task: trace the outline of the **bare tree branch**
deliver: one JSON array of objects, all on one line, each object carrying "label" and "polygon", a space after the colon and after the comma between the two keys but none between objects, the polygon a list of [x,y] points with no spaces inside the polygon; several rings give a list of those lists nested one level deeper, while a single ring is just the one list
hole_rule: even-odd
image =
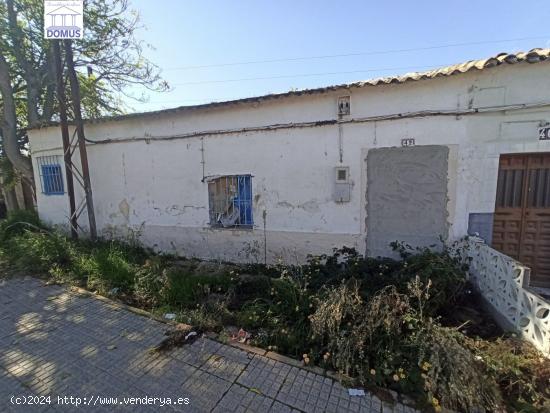
[{"label": "bare tree branch", "polygon": [[[26,130],[56,118],[58,107],[56,95],[51,42],[43,38],[43,21],[44,5],[43,0],[0,0],[0,23],[1,85],[2,99],[0,103],[3,132],[3,151],[23,177],[32,179],[32,164],[22,152],[28,145]],[[159,68],[145,58],[144,53],[149,46],[135,37],[135,33],[140,27],[139,15],[130,10],[128,0],[85,0],[85,38],[73,43],[76,68],[81,68],[77,75],[81,86],[81,103],[83,116],[93,118],[125,112],[123,98],[127,96],[139,101],[139,97],[130,96],[133,85],[140,85],[151,90],[166,90],[166,84],[161,80]],[[84,67],[90,67],[92,74],[88,76],[81,72]]]}]

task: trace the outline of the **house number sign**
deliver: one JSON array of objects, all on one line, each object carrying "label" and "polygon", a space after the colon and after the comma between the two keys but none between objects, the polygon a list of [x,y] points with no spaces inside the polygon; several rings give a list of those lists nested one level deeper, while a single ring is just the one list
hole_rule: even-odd
[{"label": "house number sign", "polygon": [[539,128],[539,140],[550,140],[550,126],[547,126]]},{"label": "house number sign", "polygon": [[406,147],[410,146],[414,146],[415,144],[415,139],[413,138],[406,138],[401,140],[401,146]]}]

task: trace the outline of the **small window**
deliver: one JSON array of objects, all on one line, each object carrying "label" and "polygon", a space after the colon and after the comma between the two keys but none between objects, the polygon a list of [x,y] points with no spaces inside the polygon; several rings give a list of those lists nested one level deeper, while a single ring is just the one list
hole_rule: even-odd
[{"label": "small window", "polygon": [[252,204],[252,194],[251,175],[234,175],[220,177],[210,180],[208,184],[210,220],[210,225],[214,227],[226,228],[239,227],[253,227]]},{"label": "small window", "polygon": [[60,156],[44,156],[44,157],[37,157],[42,188],[42,192],[47,195],[60,195],[64,194],[64,187],[61,166],[59,160]]}]

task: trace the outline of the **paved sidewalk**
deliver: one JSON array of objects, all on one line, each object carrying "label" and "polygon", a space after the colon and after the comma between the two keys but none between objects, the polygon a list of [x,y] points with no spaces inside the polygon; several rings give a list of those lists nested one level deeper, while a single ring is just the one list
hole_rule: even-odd
[{"label": "paved sidewalk", "polygon": [[[103,301],[78,295],[59,286],[46,286],[38,279],[27,277],[0,280],[0,412],[73,412],[117,411],[140,412],[373,412],[414,412],[410,408],[400,405],[392,407],[383,404],[374,396],[350,397],[344,387],[331,379],[257,354],[251,353],[205,338],[163,354],[152,353],[149,349],[163,340],[167,325],[136,314]],[[160,407],[160,400],[154,405],[126,405],[124,398],[142,398],[146,396],[171,399],[188,398],[190,403]],[[13,405],[10,401],[11,396],[37,396],[32,400],[46,403],[41,405]],[[58,404],[58,396],[80,398],[80,402],[92,405]],[[109,405],[102,405],[109,397],[118,398]],[[39,396],[51,396],[49,403]]]}]

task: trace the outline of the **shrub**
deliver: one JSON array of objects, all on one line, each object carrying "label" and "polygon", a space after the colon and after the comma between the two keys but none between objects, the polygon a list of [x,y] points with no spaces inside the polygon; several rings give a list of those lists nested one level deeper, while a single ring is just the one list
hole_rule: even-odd
[{"label": "shrub", "polygon": [[105,294],[115,288],[125,292],[129,291],[133,288],[134,278],[137,268],[135,264],[128,258],[128,252],[125,248],[121,248],[119,244],[114,242],[96,244],[89,257],[80,261],[84,265],[78,270],[87,276],[87,287],[98,291]]},{"label": "shrub", "polygon": [[267,276],[260,274],[255,274],[251,275],[247,274],[241,274],[236,281],[232,306],[233,309],[239,309],[242,304],[259,298],[265,299],[269,298],[272,284],[271,279]]},{"label": "shrub", "polygon": [[550,360],[544,357],[529,343],[514,337],[500,337],[495,340],[469,340],[465,343],[485,366],[487,372],[498,384],[506,397],[509,409],[513,411],[529,412],[550,411]]},{"label": "shrub", "polygon": [[38,215],[35,211],[27,210],[16,210],[9,212],[7,218],[4,220],[0,221],[0,242],[3,243],[7,241],[14,236],[23,234],[24,232],[31,231],[35,232],[45,229],[38,217]]},{"label": "shrub", "polygon": [[256,263],[250,263],[244,264],[239,265],[241,272],[245,274],[258,275],[263,275],[272,278],[276,278],[280,277],[280,270],[279,266],[274,266]]},{"label": "shrub", "polygon": [[233,315],[227,308],[227,296],[220,296],[218,300],[211,300],[199,305],[196,309],[184,309],[181,316],[182,321],[204,331],[220,331],[225,325],[230,324],[234,321]]},{"label": "shrub", "polygon": [[484,373],[483,365],[477,361],[461,339],[462,335],[454,330],[441,327],[426,315],[430,296],[430,282],[423,284],[419,276],[407,285],[407,294],[400,293],[395,286],[387,286],[365,301],[360,292],[360,283],[355,280],[342,283],[339,287],[327,290],[321,298],[316,312],[310,317],[312,330],[330,355],[330,364],[339,371],[355,377],[362,384],[377,384],[410,394],[417,394],[417,399],[438,409],[442,406],[468,412],[479,407],[493,410],[500,402],[500,395],[494,381]]},{"label": "shrub", "polygon": [[442,314],[446,309],[460,298],[464,292],[466,283],[464,268],[446,249],[438,253],[427,248],[414,250],[403,244],[395,243],[394,247],[400,254],[402,259],[398,261],[390,258],[364,258],[353,249],[347,248],[338,249],[330,256],[326,255],[309,257],[308,264],[302,268],[302,272],[308,276],[308,289],[315,293],[323,288],[339,286],[345,280],[354,279],[358,281],[360,293],[364,300],[368,300],[382,289],[388,286],[394,286],[398,292],[407,294],[408,283],[418,277],[424,284],[431,280],[433,291],[426,306],[425,311],[433,316]]},{"label": "shrub", "polygon": [[352,280],[334,289],[328,291],[321,300],[316,311],[310,318],[313,333],[325,346],[331,356],[332,365],[339,371],[346,374],[360,377],[363,382],[380,382],[383,375],[388,377],[404,364],[404,354],[401,348],[403,332],[406,327],[405,321],[410,310],[408,297],[397,292],[395,287],[389,286],[381,290],[366,303],[361,296],[358,281]]},{"label": "shrub", "polygon": [[482,408],[494,412],[501,404],[502,400],[497,384],[484,371],[483,365],[467,348],[464,343],[464,336],[456,330],[442,327],[429,321],[414,338],[414,342],[418,349],[418,364],[423,371],[421,375],[428,401],[437,409],[440,405],[451,409],[469,412]]},{"label": "shrub", "polygon": [[278,349],[280,351],[293,356],[301,356],[306,351],[310,351],[311,336],[308,317],[315,309],[309,293],[305,289],[300,287],[296,281],[288,277],[271,280],[271,287],[268,293],[268,297],[255,299],[245,303],[237,314],[237,322],[247,329],[258,329],[259,331],[254,341],[255,344]]},{"label": "shrub", "polygon": [[145,261],[144,265],[137,269],[134,280],[134,295],[137,302],[143,306],[150,308],[158,306],[162,303],[162,296],[163,290],[167,282],[166,269],[167,265],[163,257],[152,257]]},{"label": "shrub", "polygon": [[33,232],[25,230],[20,235],[12,235],[9,241],[9,245],[5,250],[10,257],[12,262],[19,268],[36,273],[46,273],[51,269],[57,267],[64,268],[70,265],[72,257],[72,249],[70,244],[64,236],[56,232],[51,233],[41,232]]},{"label": "shrub", "polygon": [[172,268],[167,271],[166,278],[166,284],[163,293],[162,299],[164,303],[181,308],[193,308],[202,303],[210,293],[223,294],[228,293],[232,284],[231,278],[227,275],[199,275],[191,274],[176,268]]},{"label": "shrub", "polygon": [[[218,330],[228,323],[251,331],[254,344],[346,373],[361,385],[375,384],[408,394],[437,410],[443,407],[465,411],[498,409],[503,394],[511,410],[529,412],[549,411],[550,361],[541,358],[534,348],[521,341],[509,338],[486,340],[469,338],[452,327],[472,319],[472,309],[476,309],[475,294],[465,294],[464,267],[445,250],[437,252],[427,249],[413,250],[403,244],[394,244],[402,260],[364,258],[353,249],[343,248],[330,255],[310,257],[307,265],[290,267],[257,265],[240,266],[156,256],[138,246],[114,241],[72,240],[43,226],[33,212],[19,211],[0,223],[0,250],[7,261],[26,271],[46,273],[58,280],[81,283],[104,294],[115,288],[120,291],[122,299],[162,312],[176,312],[180,320],[204,330]],[[474,329],[470,320],[469,332],[487,331],[487,326]],[[486,318],[480,316],[478,324],[485,324]],[[461,313],[458,308],[469,310]],[[441,315],[446,326],[442,327]]]},{"label": "shrub", "polygon": [[403,259],[401,268],[397,271],[396,276],[405,281],[406,286],[417,277],[425,286],[430,280],[431,288],[429,296],[426,300],[425,310],[427,314],[432,316],[439,315],[444,312],[461,298],[465,291],[466,284],[465,269],[462,264],[445,249],[441,252],[434,251],[428,248],[421,248],[413,251],[410,247],[403,247],[400,243],[401,247],[398,249]]}]

